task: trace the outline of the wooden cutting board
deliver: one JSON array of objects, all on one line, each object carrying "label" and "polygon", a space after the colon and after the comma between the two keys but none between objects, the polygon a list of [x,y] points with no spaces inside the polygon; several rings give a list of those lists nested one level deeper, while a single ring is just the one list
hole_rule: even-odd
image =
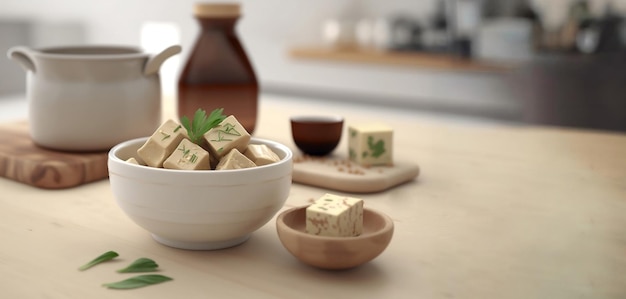
[{"label": "wooden cutting board", "polygon": [[346,157],[335,155],[323,157],[300,156],[294,157],[293,175],[292,178],[293,182],[309,185],[340,191],[355,193],[367,193],[380,192],[415,179],[420,174],[420,169],[418,165],[412,162],[404,161],[395,161],[393,166],[381,166],[363,167],[351,162]]},{"label": "wooden cutting board", "polygon": [[5,124],[0,126],[0,176],[40,188],[51,189],[57,189],[68,188],[103,179],[108,178],[107,157],[107,152],[78,153],[53,151],[39,147],[32,142],[28,130],[28,124],[24,122]]}]

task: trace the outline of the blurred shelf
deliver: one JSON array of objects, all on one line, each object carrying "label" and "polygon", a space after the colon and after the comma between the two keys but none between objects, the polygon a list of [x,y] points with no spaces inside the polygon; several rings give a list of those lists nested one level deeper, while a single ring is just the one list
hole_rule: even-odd
[{"label": "blurred shelf", "polygon": [[456,57],[450,55],[429,53],[411,52],[378,51],[353,49],[339,49],[315,47],[295,47],[290,50],[290,56],[297,59],[305,59],[331,61],[352,63],[373,64],[414,68],[428,68],[455,71],[489,72],[492,73],[506,73],[512,70],[516,66],[512,64],[482,62]]}]

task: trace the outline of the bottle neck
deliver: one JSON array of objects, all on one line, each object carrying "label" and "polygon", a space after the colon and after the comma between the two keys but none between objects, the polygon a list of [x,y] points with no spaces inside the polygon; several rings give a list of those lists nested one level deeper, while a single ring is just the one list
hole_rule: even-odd
[{"label": "bottle neck", "polygon": [[226,18],[210,18],[196,17],[199,23],[203,30],[216,30],[225,32],[230,33],[234,32],[235,26],[238,20],[238,17]]}]

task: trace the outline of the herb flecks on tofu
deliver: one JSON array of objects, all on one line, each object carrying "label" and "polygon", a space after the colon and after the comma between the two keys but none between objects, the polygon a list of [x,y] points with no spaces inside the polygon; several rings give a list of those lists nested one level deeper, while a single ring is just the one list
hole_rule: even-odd
[{"label": "herb flecks on tofu", "polygon": [[263,144],[250,144],[251,136],[233,115],[225,116],[221,107],[212,111],[208,116],[204,110],[199,109],[195,112],[193,120],[183,115],[180,125],[172,120],[168,120],[158,128],[137,152],[137,156],[126,159],[130,163],[152,167],[184,170],[210,170],[235,169],[253,167],[274,163],[280,161],[279,156],[274,153],[271,148]]}]

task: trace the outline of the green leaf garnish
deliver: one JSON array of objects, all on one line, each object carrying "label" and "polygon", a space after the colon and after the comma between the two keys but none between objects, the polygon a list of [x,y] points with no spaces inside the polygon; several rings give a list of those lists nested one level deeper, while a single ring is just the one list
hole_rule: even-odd
[{"label": "green leaf garnish", "polygon": [[108,283],[103,284],[103,286],[108,288],[115,289],[133,289],[143,287],[160,283],[167,281],[173,280],[172,278],[162,275],[152,274],[150,275],[141,275],[129,278],[128,279],[116,282]]},{"label": "green leaf garnish", "polygon": [[125,268],[117,270],[117,272],[122,273],[149,272],[156,271],[158,267],[158,265],[154,260],[147,258],[139,258]]},{"label": "green leaf garnish", "polygon": [[93,260],[82,266],[78,268],[81,272],[92,267],[98,264],[112,259],[120,255],[113,251],[109,251],[105,253],[104,253]]},{"label": "green leaf garnish", "polygon": [[181,122],[187,131],[189,136],[190,141],[201,146],[202,136],[212,128],[216,126],[223,121],[227,117],[221,113],[223,113],[223,108],[219,108],[212,111],[208,117],[205,110],[201,109],[197,110],[194,115],[193,120],[191,120],[186,116],[181,117]]}]

